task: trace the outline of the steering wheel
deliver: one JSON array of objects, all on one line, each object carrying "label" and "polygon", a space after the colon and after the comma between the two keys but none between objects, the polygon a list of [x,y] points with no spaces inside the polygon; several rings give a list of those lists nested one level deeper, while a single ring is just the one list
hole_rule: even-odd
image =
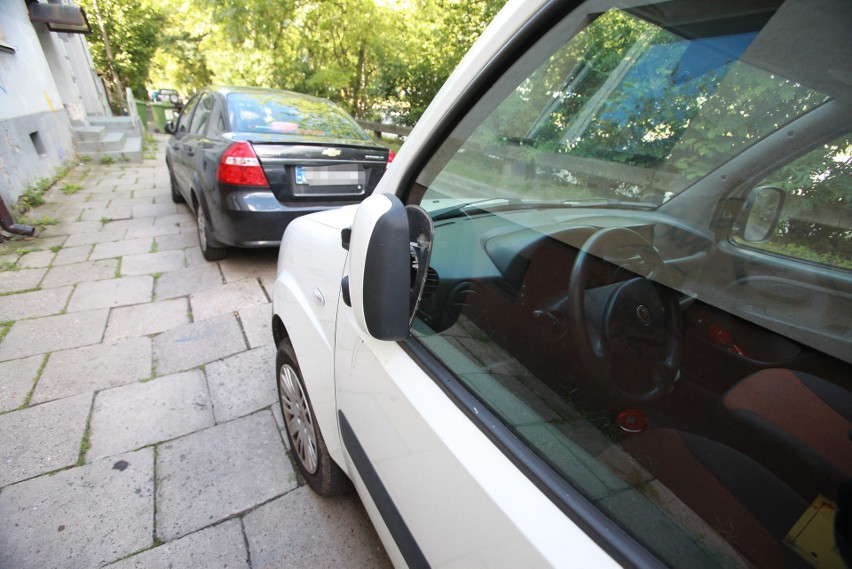
[{"label": "steering wheel", "polygon": [[569,282],[568,299],[568,333],[587,384],[593,382],[596,388],[603,388],[608,397],[635,403],[657,400],[671,392],[679,375],[682,335],[682,319],[678,297],[675,291],[663,285],[669,281],[667,269],[660,255],[647,239],[629,228],[615,227],[599,230],[585,241],[575,260]]}]

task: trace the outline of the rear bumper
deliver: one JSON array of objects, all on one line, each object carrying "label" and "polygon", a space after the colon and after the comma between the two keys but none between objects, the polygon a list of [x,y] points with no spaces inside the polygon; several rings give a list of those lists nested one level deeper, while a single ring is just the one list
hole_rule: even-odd
[{"label": "rear bumper", "polygon": [[348,200],[287,204],[279,202],[268,188],[235,189],[231,188],[220,192],[218,203],[208,203],[208,218],[211,223],[211,237],[220,244],[245,248],[276,247],[280,244],[283,233],[289,223],[297,217],[346,205],[359,203],[363,197],[356,200]]}]

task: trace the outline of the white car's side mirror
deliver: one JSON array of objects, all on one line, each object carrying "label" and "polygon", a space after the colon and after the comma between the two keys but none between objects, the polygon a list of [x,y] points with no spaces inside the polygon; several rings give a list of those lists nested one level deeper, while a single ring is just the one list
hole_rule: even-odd
[{"label": "white car's side mirror", "polygon": [[395,196],[386,194],[373,194],[361,203],[354,218],[349,245],[349,274],[344,278],[343,287],[344,300],[348,294],[359,328],[376,339],[392,341],[402,340],[408,335],[409,325],[411,265],[408,215],[404,206]]}]

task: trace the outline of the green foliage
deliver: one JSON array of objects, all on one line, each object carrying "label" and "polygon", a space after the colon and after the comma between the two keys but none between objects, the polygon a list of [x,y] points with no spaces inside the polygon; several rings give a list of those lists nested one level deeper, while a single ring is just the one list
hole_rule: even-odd
[{"label": "green foliage", "polygon": [[78,458],[76,466],[83,466],[85,463],[85,457],[86,453],[90,450],[91,446],[91,417],[89,417],[83,435],[81,442],[80,447]]},{"label": "green foliage", "polygon": [[415,124],[463,56],[503,5],[503,0],[438,0],[417,2],[409,11],[400,11],[394,25],[400,25],[399,33],[393,30],[393,35],[401,35],[402,41],[391,41],[387,45],[397,56],[385,58],[379,85],[385,102],[384,111],[400,124],[411,125]]},{"label": "green foliage", "polygon": [[57,172],[57,178],[42,178],[37,180],[33,187],[27,189],[20,195],[17,204],[12,208],[14,216],[25,214],[33,208],[44,204],[45,200],[44,195],[51,186],[53,185],[54,181],[66,175],[68,170],[65,168],[60,168]]},{"label": "green foliage", "polygon": [[82,186],[79,184],[69,183],[65,183],[60,187],[60,191],[64,194],[69,196],[74,194],[81,190]]},{"label": "green foliage", "polygon": [[[96,10],[94,0],[80,0],[79,4],[88,14],[92,24],[93,32],[87,38],[96,68],[109,86],[113,94],[113,102],[123,100],[124,95],[114,81],[113,71],[123,87],[130,87],[135,96],[142,101],[147,99],[146,86],[151,60],[158,47],[166,17],[160,9],[153,6],[150,1],[140,0],[129,2],[118,0],[98,0]],[[112,58],[108,57],[103,35],[107,36]]]},{"label": "green foliage", "polygon": [[84,164],[88,164],[89,163],[93,160],[91,156],[87,154],[84,154],[79,157],[80,162]]},{"label": "green foliage", "polygon": [[340,103],[357,117],[365,119],[389,118],[400,124],[414,124],[463,55],[503,4],[502,0],[417,0],[409,3],[369,0],[188,0],[181,5],[160,0],[159,10],[169,17],[154,59],[149,84],[150,88],[173,87],[186,95],[209,83],[273,87],[314,94]]},{"label": "green foliage", "polygon": [[104,165],[108,165],[112,164],[116,161],[115,160],[112,156],[108,155],[104,155],[100,157],[100,164]]},{"label": "green foliage", "polygon": [[38,218],[25,218],[22,222],[27,225],[36,226],[47,226],[59,224],[59,220],[57,218],[50,216],[43,216]]},{"label": "green foliage", "polygon": [[24,191],[19,198],[19,212],[24,213],[35,207],[45,204],[44,191],[37,188],[31,188]]},{"label": "green foliage", "polygon": [[766,243],[744,243],[748,246],[787,256],[846,269],[852,269],[852,231],[848,222],[852,217],[852,136],[846,136],[819,147],[777,171],[761,182],[761,186],[776,186],[787,193],[780,220],[772,237]]},{"label": "green foliage", "polygon": [[11,327],[15,322],[10,320],[11,321],[0,321],[0,342],[2,342]]}]

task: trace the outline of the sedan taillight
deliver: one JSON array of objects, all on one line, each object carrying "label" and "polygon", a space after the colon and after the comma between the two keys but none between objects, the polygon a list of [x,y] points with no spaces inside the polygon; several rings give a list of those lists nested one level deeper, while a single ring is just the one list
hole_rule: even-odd
[{"label": "sedan taillight", "polygon": [[251,144],[244,142],[236,142],[226,149],[220,160],[216,179],[220,182],[234,185],[253,186],[270,186]]}]

